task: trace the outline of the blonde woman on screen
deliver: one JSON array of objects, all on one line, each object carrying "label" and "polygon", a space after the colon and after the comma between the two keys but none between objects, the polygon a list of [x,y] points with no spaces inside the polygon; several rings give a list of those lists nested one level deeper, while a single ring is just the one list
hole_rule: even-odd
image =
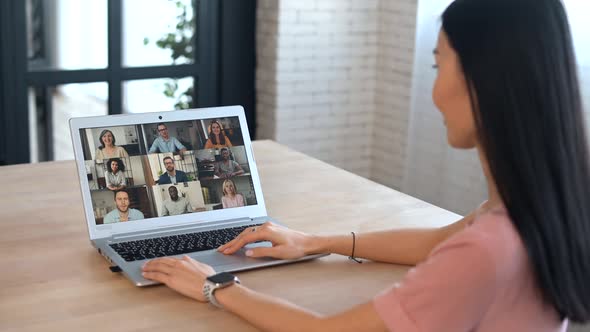
[{"label": "blonde woman on screen", "polygon": [[240,207],[245,206],[245,200],[242,194],[237,193],[235,184],[231,179],[226,179],[223,183],[223,193],[222,202],[223,208],[227,208]]}]

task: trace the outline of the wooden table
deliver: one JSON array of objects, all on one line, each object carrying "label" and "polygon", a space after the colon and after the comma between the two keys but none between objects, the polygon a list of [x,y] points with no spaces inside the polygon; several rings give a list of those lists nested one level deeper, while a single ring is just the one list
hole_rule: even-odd
[{"label": "wooden table", "polygon": [[[253,327],[231,314],[188,299],[162,286],[137,288],[121,275],[109,272],[107,262],[90,246],[75,167],[73,160],[1,167],[0,218],[0,331],[14,331],[156,331],[189,329],[193,331],[255,331]],[[440,226],[457,220],[460,216],[294,151],[271,141],[256,141],[254,148],[269,214],[293,228],[308,232],[329,233],[361,232],[391,228]],[[332,314],[369,300],[380,291],[402,278],[408,267],[369,262],[357,264],[342,256],[333,255],[313,261],[238,273],[244,284],[253,289],[283,298],[321,313]]]}]

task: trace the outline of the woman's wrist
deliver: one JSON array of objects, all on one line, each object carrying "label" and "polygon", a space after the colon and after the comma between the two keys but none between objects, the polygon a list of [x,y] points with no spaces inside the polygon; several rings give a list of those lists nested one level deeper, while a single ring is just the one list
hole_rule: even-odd
[{"label": "woman's wrist", "polygon": [[230,305],[229,301],[231,301],[231,299],[236,297],[247,292],[247,288],[240,284],[236,283],[228,287],[222,288],[215,291],[213,295],[218,303],[220,303],[224,309],[228,309],[229,310],[228,306]]},{"label": "woman's wrist", "polygon": [[327,245],[328,241],[328,237],[324,236],[312,235],[308,235],[304,244],[304,251],[305,255],[316,254],[331,253]]}]

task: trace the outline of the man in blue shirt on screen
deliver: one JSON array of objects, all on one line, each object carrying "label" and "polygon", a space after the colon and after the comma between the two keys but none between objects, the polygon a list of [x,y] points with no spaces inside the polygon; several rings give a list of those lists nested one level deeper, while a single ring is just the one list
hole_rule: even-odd
[{"label": "man in blue shirt on screen", "polygon": [[178,151],[181,156],[186,152],[186,148],[176,137],[170,136],[167,127],[164,123],[158,123],[157,128],[159,135],[154,141],[149,150],[149,153],[162,153],[171,152],[173,153]]},{"label": "man in blue shirt on screen", "polygon": [[114,197],[116,208],[107,214],[104,218],[103,223],[106,224],[138,220],[144,219],[143,213],[137,209],[129,208],[130,202],[129,198],[129,194],[125,189],[114,191]]}]

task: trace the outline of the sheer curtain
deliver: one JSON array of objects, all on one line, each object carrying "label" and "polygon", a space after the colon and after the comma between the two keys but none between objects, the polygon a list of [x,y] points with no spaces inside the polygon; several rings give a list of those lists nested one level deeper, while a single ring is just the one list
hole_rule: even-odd
[{"label": "sheer curtain", "polygon": [[[446,137],[446,131],[441,116],[432,103],[431,92],[436,72],[431,68],[434,61],[432,51],[435,46],[441,23],[440,16],[451,0],[419,0],[418,9],[412,91],[412,98],[410,115],[406,163],[402,187],[402,191],[442,207],[461,214],[466,214],[487,198],[485,179],[481,170],[478,157],[474,150],[465,151],[448,148]],[[590,108],[590,33],[590,24],[586,14],[590,12],[590,0],[565,0],[565,4],[570,18],[579,66],[581,85],[587,113]],[[590,127],[590,116],[587,116],[588,127]]]}]

